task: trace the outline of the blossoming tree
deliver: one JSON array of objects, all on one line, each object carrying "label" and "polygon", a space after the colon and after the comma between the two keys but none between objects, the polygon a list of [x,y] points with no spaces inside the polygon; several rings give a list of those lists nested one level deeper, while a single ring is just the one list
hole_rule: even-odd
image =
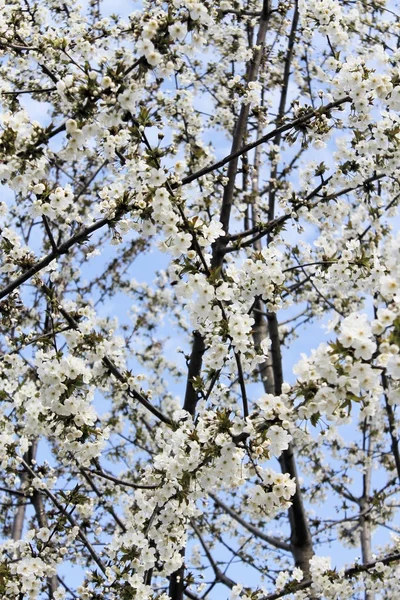
[{"label": "blossoming tree", "polygon": [[[400,29],[397,3],[383,0],[127,0],[119,14],[111,14],[108,1],[0,0],[0,173],[3,197],[0,206],[0,308],[0,423],[1,493],[0,598],[23,600],[32,598],[128,600],[237,599],[394,599],[400,597],[400,539],[396,518],[400,473],[397,408],[400,402],[400,237],[396,232],[400,185]],[[286,363],[297,356],[293,373]]]}]

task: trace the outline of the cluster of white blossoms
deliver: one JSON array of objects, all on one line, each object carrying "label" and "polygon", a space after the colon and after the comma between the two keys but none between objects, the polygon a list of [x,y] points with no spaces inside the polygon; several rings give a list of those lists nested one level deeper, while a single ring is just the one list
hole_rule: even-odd
[{"label": "cluster of white blossoms", "polygon": [[39,557],[33,557],[29,554],[18,561],[14,563],[10,570],[11,577],[14,577],[15,583],[7,585],[7,594],[27,594],[27,597],[32,598],[37,598],[40,592],[42,579],[56,573],[56,569],[53,565],[52,569]]},{"label": "cluster of white blossoms", "polygon": [[311,37],[317,31],[322,35],[329,36],[333,44],[346,45],[349,37],[347,31],[345,17],[341,3],[337,0],[319,0],[311,2],[307,2],[303,0],[299,4],[299,10],[301,17],[301,22],[305,29],[305,35]]},{"label": "cluster of white blossoms", "polygon": [[2,263],[0,267],[0,273],[6,273],[15,271],[18,265],[23,264],[24,261],[32,257],[32,250],[24,244],[21,236],[13,229],[7,227],[1,228],[0,239],[0,245],[2,256]]},{"label": "cluster of white blossoms", "polygon": [[[154,457],[153,465],[146,468],[141,477],[141,486],[148,489],[137,490],[131,496],[125,495],[126,532],[116,532],[107,548],[107,555],[115,560],[117,570],[110,568],[108,575],[110,581],[119,573],[134,569],[135,575],[126,579],[142,598],[151,598],[151,589],[143,583],[143,577],[147,571],[156,567],[160,575],[167,576],[174,572],[182,563],[181,549],[186,540],[186,527],[189,520],[199,515],[198,500],[206,494],[235,489],[249,479],[255,480],[249,490],[245,508],[251,515],[270,519],[285,506],[289,506],[291,497],[295,491],[295,482],[286,474],[280,474],[255,464],[253,456],[252,462],[245,462],[246,450],[234,442],[234,436],[244,428],[240,419],[230,417],[228,412],[205,410],[200,412],[195,426],[187,412],[179,410],[173,415],[177,425],[173,430],[163,427],[157,429],[155,443],[161,449]],[[276,456],[280,454],[285,445],[282,441],[280,450],[276,449]],[[175,534],[171,541],[171,528]]]},{"label": "cluster of white blossoms", "polygon": [[152,218],[160,227],[165,237],[163,241],[160,245],[160,249],[165,252],[171,254],[173,258],[178,258],[184,254],[195,258],[196,252],[192,248],[194,238],[201,248],[209,246],[219,237],[223,234],[223,229],[221,223],[215,219],[207,223],[195,217],[190,224],[192,232],[185,231],[186,225],[177,214],[176,202],[181,202],[181,198],[174,198],[175,202],[175,208],[171,201],[173,199],[163,185],[166,180],[165,172],[161,169],[152,169],[146,181],[147,185],[151,188],[156,188],[152,200]]},{"label": "cluster of white blossoms", "polygon": [[[298,377],[298,387],[295,393],[304,400],[298,409],[298,417],[309,418],[313,415],[324,415],[330,420],[345,418],[352,401],[361,402],[361,418],[374,415],[378,408],[379,399],[383,391],[381,377],[383,371],[389,378],[390,386],[387,390],[389,402],[394,405],[400,403],[400,392],[398,382],[400,378],[400,347],[393,341],[398,340],[398,317],[399,313],[397,305],[393,302],[389,306],[379,306],[376,310],[376,319],[371,319],[364,313],[352,313],[340,322],[337,342],[330,344],[322,344],[307,358],[305,354],[294,370]],[[384,284],[390,276],[382,275],[380,292],[384,299],[387,294]]]},{"label": "cluster of white blossoms", "polygon": [[54,351],[47,353],[38,350],[35,357],[37,372],[41,383],[40,392],[40,398],[44,406],[46,406],[53,412],[58,415],[71,416],[83,423],[93,424],[95,415],[85,414],[83,419],[78,416],[82,409],[81,402],[77,397],[69,396],[74,387],[79,388],[85,384],[89,384],[92,378],[90,371],[82,359],[75,356],[64,356],[61,358],[57,357]]},{"label": "cluster of white blossoms", "polygon": [[[295,419],[293,411],[290,405],[290,399],[287,393],[282,393],[279,397],[272,394],[263,394],[255,403],[259,411],[252,421],[254,429],[254,439],[258,442],[255,446],[257,454],[262,455],[280,457],[283,451],[287,449],[292,439],[291,434]],[[289,392],[291,387],[287,384],[283,384],[283,388],[285,392]]]},{"label": "cluster of white blossoms", "polygon": [[83,359],[75,356],[64,356],[60,358],[56,356],[55,352],[45,353],[39,350],[34,358],[40,383],[38,400],[42,403],[39,409],[47,423],[45,427],[52,430],[52,437],[63,439],[62,454],[66,456],[71,452],[82,465],[88,465],[91,459],[95,458],[100,454],[108,436],[107,430],[95,427],[97,415],[93,405],[94,387],[89,385],[93,375]]},{"label": "cluster of white blossoms", "polygon": [[[42,128],[38,121],[32,121],[29,114],[26,110],[22,109],[14,113],[4,112],[0,115],[1,142],[4,148],[14,154],[17,148],[21,156],[31,147],[38,142]],[[20,158],[15,157],[15,160],[1,161],[0,168],[0,177],[9,187],[17,192],[28,193],[29,181],[38,180],[46,177],[46,161],[40,158],[36,160],[34,165],[27,163],[23,174],[19,172],[19,168]]]},{"label": "cluster of white blossoms", "polygon": [[354,357],[357,359],[369,360],[376,349],[376,344],[372,337],[372,329],[366,314],[354,313],[344,319],[340,325],[340,333],[338,337],[339,343],[345,348],[351,348],[354,352]]},{"label": "cluster of white blossoms", "polygon": [[[7,556],[14,557],[7,570],[2,572],[2,577],[7,576],[7,581],[2,591],[7,597],[17,597],[24,593],[29,598],[35,599],[40,596],[42,581],[47,578],[56,578],[58,564],[62,562],[70,547],[75,541],[79,532],[79,527],[75,526],[70,528],[66,534],[44,527],[28,530],[23,541],[8,541],[2,544],[0,550],[0,555],[3,566]],[[61,585],[55,586],[54,593],[55,600],[63,600],[65,596],[65,589]],[[62,546],[55,551],[56,546],[61,542]]]},{"label": "cluster of white blossoms", "polygon": [[[227,343],[231,342],[235,350],[245,356],[246,364],[255,366],[257,361],[252,338],[254,319],[249,313],[254,302],[254,298],[258,296],[264,299],[272,311],[280,305],[279,291],[284,281],[281,265],[279,251],[273,248],[264,248],[260,253],[256,253],[252,259],[247,259],[237,264],[231,263],[226,270],[224,279],[208,277],[199,273],[189,274],[183,278],[181,274],[187,270],[187,263],[182,270],[177,272],[181,278],[176,287],[177,293],[181,299],[187,300],[187,314],[191,318],[193,327],[206,335],[209,344],[205,360],[216,368],[220,368],[228,354],[229,349]],[[211,223],[206,230],[209,242],[214,241],[221,233],[220,227]],[[203,231],[200,224],[199,231]]]},{"label": "cluster of white blossoms", "polygon": [[[239,286],[240,294],[239,298],[249,310],[255,297],[259,296],[263,298],[271,311],[276,310],[281,304],[280,291],[285,279],[282,269],[282,256],[280,251],[272,246],[261,249],[261,252],[256,252],[248,259],[241,264],[232,264],[227,267],[226,272],[230,279],[235,285],[235,290]],[[231,290],[231,299],[237,298],[237,292]]]},{"label": "cluster of white blossoms", "polygon": [[[262,483],[252,487],[249,492],[246,507],[251,515],[255,518],[259,518],[260,514],[269,519],[274,517],[280,510],[291,506],[291,499],[296,490],[296,482],[287,474],[282,474],[269,469],[257,468],[257,474]],[[281,446],[281,450],[286,449],[286,442]]]},{"label": "cluster of white blossoms", "polygon": [[[339,422],[348,417],[351,403],[355,401],[361,402],[360,418],[375,414],[382,390],[380,378],[380,370],[373,367],[370,363],[363,360],[365,355],[367,360],[371,358],[371,346],[373,344],[367,334],[363,339],[362,334],[369,330],[365,326],[361,329],[354,330],[347,323],[339,338],[339,345],[333,344],[322,344],[307,358],[304,354],[301,361],[294,367],[294,371],[298,377],[297,384],[293,390],[294,396],[302,399],[297,410],[297,414],[300,419],[312,419],[314,414],[317,418],[323,415],[328,421]],[[360,326],[359,319],[349,318],[350,321],[355,321]],[[343,338],[348,345],[345,346],[340,342]]]},{"label": "cluster of white blossoms", "polygon": [[48,198],[44,201],[43,194],[45,187],[43,184],[36,184],[32,190],[36,196],[36,200],[33,202],[32,213],[36,216],[44,215],[52,219],[65,217],[67,214],[69,219],[72,215],[71,210],[73,206],[74,194],[70,185],[68,184],[63,188],[58,186],[55,190],[48,194]]}]

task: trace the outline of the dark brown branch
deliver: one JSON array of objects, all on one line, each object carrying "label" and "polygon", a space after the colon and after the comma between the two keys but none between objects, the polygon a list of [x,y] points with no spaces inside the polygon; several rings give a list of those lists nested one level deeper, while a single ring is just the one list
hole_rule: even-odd
[{"label": "dark brown branch", "polygon": [[[185,185],[195,180],[224,166],[237,158],[253,149],[259,145],[264,143],[275,137],[279,133],[283,133],[293,128],[295,128],[308,122],[317,116],[325,114],[345,103],[353,102],[350,96],[347,96],[338,100],[328,104],[316,110],[312,110],[305,115],[275,129],[254,142],[249,143],[220,160],[207,167],[205,167],[194,173],[182,179],[181,185]],[[174,187],[179,187],[176,183]]]},{"label": "dark brown branch", "polygon": [[243,417],[246,418],[249,416],[249,411],[247,395],[244,377],[243,370],[240,357],[240,353],[235,351],[234,353],[235,359],[237,365],[239,385],[241,390],[242,401],[243,407]]},{"label": "dark brown branch", "polygon": [[225,573],[221,571],[214,559],[208,546],[205,541],[199,528],[198,528],[195,523],[192,519],[191,525],[198,538],[210,564],[215,576],[217,582],[220,582],[227,586],[231,590],[236,584],[233,580],[228,577]]},{"label": "dark brown branch", "polygon": [[[161,421],[168,425],[172,425],[172,421],[158,409],[151,404],[145,397],[130,386],[129,385],[128,394],[130,395],[140,403],[144,407]],[[123,383],[126,383],[126,378],[119,370],[115,365],[108,357],[104,357],[102,361],[109,371],[114,375],[116,379]]]},{"label": "dark brown branch", "polygon": [[[245,152],[239,150],[242,145],[246,130],[249,111],[249,105],[243,104],[235,128],[232,144],[232,152],[222,164],[229,163],[228,172],[228,183],[224,189],[220,215],[220,221],[226,234],[228,234],[231,209],[234,192],[238,161],[238,157]],[[200,375],[202,356],[204,349],[204,338],[195,332],[190,362],[184,407],[194,418],[198,397],[193,385],[193,378]],[[257,49],[247,67],[246,79],[248,83],[257,79],[263,53],[268,21],[263,14],[261,18],[257,39]],[[169,595],[172,600],[182,600],[184,591],[184,561],[179,570],[172,574],[170,580]],[[223,249],[227,242],[223,239],[217,240],[213,247],[211,267],[216,270],[222,268],[224,257]],[[239,354],[235,352],[235,358],[237,363],[245,416],[248,414],[247,398]],[[196,249],[204,265],[204,260],[201,250],[198,246],[196,235],[191,235]],[[188,183],[202,176],[195,173],[183,180],[182,184]],[[198,172],[202,174],[213,171],[216,167],[211,166]],[[181,209],[181,217],[187,222]],[[207,263],[205,265],[206,273],[208,270]],[[182,552],[184,558],[185,547]],[[221,309],[224,315],[223,305]]]},{"label": "dark brown branch", "polygon": [[223,249],[223,253],[225,254],[233,252],[243,248],[250,247],[267,235],[271,233],[274,229],[280,226],[284,223],[291,218],[291,215],[283,215],[271,221],[265,225],[255,226],[255,230],[259,232],[259,233],[245,242],[235,245],[227,246]]},{"label": "dark brown branch", "polygon": [[[384,565],[388,565],[395,562],[400,561],[400,553],[395,553],[383,558],[379,558],[363,565],[356,565],[344,571],[343,578],[346,579],[351,579],[357,577],[359,574],[367,572],[375,568],[378,562]],[[266,595],[258,600],[278,600],[288,595],[311,587],[312,583],[312,579],[308,579],[299,583],[293,581],[286,585],[284,589],[278,592]],[[334,582],[340,579],[338,575],[333,572],[331,576],[333,582]]]},{"label": "dark brown branch", "polygon": [[[289,518],[291,533],[290,543],[292,552],[296,565],[300,567],[304,573],[309,573],[309,561],[313,555],[313,546],[306,513],[304,506],[298,478],[297,467],[293,451],[293,445],[289,443],[289,448],[283,452],[279,460],[281,467],[283,473],[287,473],[296,483],[296,491],[292,498],[292,505],[289,509]],[[268,313],[268,325],[271,342],[271,349],[274,378],[275,395],[281,395],[283,380],[281,351],[277,318],[275,313]]]},{"label": "dark brown branch", "polygon": [[82,466],[80,470],[90,475],[94,475],[113,482],[124,487],[129,487],[135,489],[157,489],[161,486],[157,485],[148,485],[132,483],[121,479],[103,472],[95,471],[88,469]]},{"label": "dark brown branch", "polygon": [[7,493],[11,495],[16,495],[14,496],[26,498],[27,496],[26,492],[24,492],[19,490],[15,490],[1,486],[0,487],[0,491]]},{"label": "dark brown branch", "polygon": [[[35,489],[32,494],[32,502],[35,512],[39,528],[43,528],[48,527],[48,520],[46,515],[42,496],[39,490]],[[58,585],[57,580],[57,574],[47,577],[47,584],[49,592],[49,597],[54,599],[54,594],[57,589]]]},{"label": "dark brown branch", "polygon": [[[226,234],[228,234],[231,209],[233,200],[235,186],[235,182],[238,166],[238,159],[243,153],[243,149],[242,145],[246,132],[250,106],[247,104],[242,104],[239,117],[236,124],[229,161],[227,176],[228,182],[224,189],[221,209],[220,214],[220,221]],[[268,20],[269,14],[264,14],[264,10],[261,19],[256,44],[258,49],[254,53],[253,58],[248,66],[246,79],[249,84],[257,79],[260,67],[268,25]]]},{"label": "dark brown branch", "polygon": [[190,414],[194,419],[197,404],[199,397],[194,385],[195,378],[199,376],[201,372],[202,358],[205,351],[205,346],[203,336],[197,331],[193,331],[193,344],[188,367],[187,383],[186,388],[184,404],[183,408],[190,413]]},{"label": "dark brown branch", "polygon": [[79,231],[63,243],[59,245],[57,251],[54,250],[42,259],[37,262],[25,272],[20,275],[13,281],[0,291],[0,299],[5,297],[46,267],[60,256],[67,253],[75,244],[84,242],[94,232],[111,223],[111,220],[107,218],[103,218],[92,225]]},{"label": "dark brown branch", "polygon": [[[51,491],[46,488],[43,492],[51,501],[58,510],[64,514],[66,518],[70,523],[73,527],[77,527],[78,531],[78,536],[81,540],[83,544],[86,548],[94,561],[98,566],[103,573],[106,574],[106,568],[102,561],[94,549],[92,545],[81,528],[78,524],[74,517],[69,512],[65,511],[62,505]],[[36,473],[32,469],[25,461],[26,460],[21,459],[21,463],[24,468],[29,475],[34,478],[36,477]]]},{"label": "dark brown branch", "polygon": [[[150,403],[145,397],[129,385],[127,393],[137,401],[161,421],[170,426],[173,422],[159,410]],[[109,357],[105,356],[102,360],[103,365],[107,368],[109,372],[113,374],[116,379],[122,383],[126,383],[126,378]],[[61,306],[61,304],[57,301],[59,311],[73,329],[79,329],[79,324],[71,314]],[[51,300],[55,300],[54,292],[47,286],[42,284],[42,288],[46,294]]]},{"label": "dark brown branch", "polygon": [[291,545],[273,536],[269,536],[259,529],[247,521],[243,518],[235,511],[218,498],[213,494],[209,494],[215,503],[223,510],[227,513],[243,527],[246,529],[256,537],[274,546],[275,547],[285,551],[291,551]]},{"label": "dark brown branch", "polygon": [[47,217],[43,214],[42,219],[43,223],[47,234],[48,235],[53,252],[57,252],[58,249],[49,225]]},{"label": "dark brown branch", "polygon": [[10,91],[4,91],[0,92],[0,94],[4,95],[17,96],[21,94],[33,94],[46,93],[50,93],[56,90],[58,88],[54,87],[50,87],[52,88],[42,88],[22,90]]},{"label": "dark brown branch", "polygon": [[[80,468],[81,474],[87,482],[88,484],[97,496],[99,499],[103,496],[102,492],[101,492],[93,481],[91,477],[86,473],[84,468]],[[105,505],[105,508],[109,514],[113,517],[117,525],[119,526],[124,534],[127,530],[124,524],[118,516],[112,506]]]},{"label": "dark brown branch", "polygon": [[[277,125],[279,126],[282,122],[284,117],[286,106],[288,90],[289,86],[290,72],[293,54],[294,45],[298,24],[299,14],[297,1],[296,1],[292,20],[291,29],[289,36],[288,45],[285,57],[284,69],[280,99],[277,118]],[[272,169],[269,196],[269,200],[268,217],[270,221],[273,220],[275,212],[275,204],[276,188],[273,181],[277,178],[278,168],[278,164],[275,164]],[[281,131],[277,133],[274,139],[274,145],[279,147],[281,143],[282,135]]]}]

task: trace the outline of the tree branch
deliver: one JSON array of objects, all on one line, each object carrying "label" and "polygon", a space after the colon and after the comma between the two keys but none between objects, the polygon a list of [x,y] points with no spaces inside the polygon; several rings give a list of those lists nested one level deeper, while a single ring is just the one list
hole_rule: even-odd
[{"label": "tree branch", "polygon": [[218,498],[213,494],[209,494],[209,495],[217,505],[227,513],[243,527],[248,531],[258,538],[274,546],[275,547],[285,551],[291,551],[291,545],[273,536],[268,535],[247,521],[243,518],[235,511]]},{"label": "tree branch", "polygon": [[[380,558],[365,564],[356,565],[344,571],[343,577],[346,579],[351,579],[358,576],[359,574],[367,572],[376,567],[377,563],[382,563],[384,565],[388,565],[395,562],[400,561],[400,553],[395,553],[384,558]],[[262,597],[258,600],[277,600],[291,594],[291,595],[299,591],[307,589],[311,587],[313,582],[310,578],[306,580],[298,583],[294,581],[288,583],[283,590]],[[331,577],[332,583],[340,579],[340,578],[334,571]]]},{"label": "tree branch", "polygon": [[253,149],[259,145],[264,143],[275,137],[279,133],[283,133],[295,127],[295,128],[308,122],[317,116],[328,113],[333,109],[338,107],[345,103],[353,102],[350,96],[347,96],[336,101],[330,103],[316,110],[312,110],[307,114],[284,125],[283,125],[268,133],[259,139],[244,146],[237,150],[231,152],[231,154],[207,167],[205,167],[194,173],[182,179],[181,184],[174,184],[174,187],[179,187],[179,185],[185,185],[199,178],[220,168]]}]

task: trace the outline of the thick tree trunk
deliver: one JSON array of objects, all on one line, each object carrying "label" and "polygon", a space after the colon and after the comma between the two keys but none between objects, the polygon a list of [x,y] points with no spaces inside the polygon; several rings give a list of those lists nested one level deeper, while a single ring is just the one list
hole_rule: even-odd
[{"label": "thick tree trunk", "polygon": [[[302,498],[301,492],[298,481],[298,474],[293,445],[291,443],[288,449],[281,454],[280,461],[281,471],[290,475],[296,482],[296,491],[292,499],[292,505],[289,509],[289,521],[291,533],[290,540],[291,550],[296,566],[302,569],[305,578],[309,578],[309,562],[314,554],[311,534],[309,528],[308,521]],[[272,359],[272,370],[269,362],[266,361],[259,366],[260,373],[265,391],[276,395],[280,395],[282,388],[283,379],[282,370],[282,361],[277,319],[275,313],[268,313],[268,328],[264,316],[260,315],[264,322],[262,331],[266,332],[269,328],[269,334],[271,341],[271,348],[270,352]]]},{"label": "thick tree trunk", "polygon": [[[188,373],[184,404],[183,408],[190,413],[194,420],[198,399],[198,394],[193,384],[193,379],[201,374],[202,358],[205,350],[204,339],[196,330],[193,334],[193,345],[188,367]],[[169,587],[169,595],[172,600],[182,600],[184,593],[184,580],[185,566],[183,562],[180,568],[171,575]],[[181,548],[181,552],[184,562],[185,554],[185,548]]]},{"label": "thick tree trunk", "polygon": [[[363,565],[369,563],[373,560],[372,551],[372,537],[371,524],[369,516],[369,511],[371,506],[370,495],[372,468],[371,458],[373,444],[372,437],[372,428],[370,423],[365,420],[364,427],[364,451],[366,455],[367,463],[363,478],[363,493],[359,503],[360,519],[359,517],[360,531],[360,539]],[[371,592],[365,592],[365,600],[374,600],[375,594]]]},{"label": "thick tree trunk", "polygon": [[[188,368],[188,374],[184,408],[194,417],[198,400],[197,393],[192,384],[193,377],[200,375],[203,354],[205,349],[204,340],[198,332],[194,332],[192,351]],[[257,48],[248,66],[246,79],[248,83],[257,80],[261,63],[270,14],[270,5],[269,0],[264,0],[256,44]],[[227,177],[228,182],[224,189],[220,214],[220,221],[226,233],[228,233],[232,205],[234,197],[235,183],[238,167],[238,158],[229,162]],[[231,153],[237,151],[242,147],[246,132],[250,108],[249,104],[243,104],[236,124],[232,142]],[[172,600],[182,600],[184,591],[184,565],[170,576],[169,595]],[[217,241],[213,246],[212,268],[222,267],[226,242]],[[183,556],[186,549],[182,549]]]}]

